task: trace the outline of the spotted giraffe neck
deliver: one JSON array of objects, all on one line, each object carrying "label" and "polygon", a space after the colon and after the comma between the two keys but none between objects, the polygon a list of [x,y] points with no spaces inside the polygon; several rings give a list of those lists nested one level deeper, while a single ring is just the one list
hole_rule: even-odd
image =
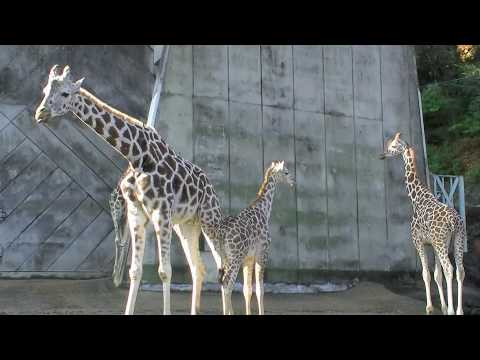
[{"label": "spotted giraffe neck", "polygon": [[148,146],[148,142],[154,140],[160,141],[162,146],[157,150],[161,153],[159,154],[168,153],[174,154],[173,150],[164,142],[156,131],[135,118],[123,113],[108,105],[86,90],[82,88],[75,96],[71,111],[75,115],[88,126],[91,128],[121,154],[136,168],[142,165],[142,158]]},{"label": "spotted giraffe neck", "polygon": [[421,202],[421,200],[427,197],[433,197],[433,196],[427,187],[422,183],[417,174],[415,156],[415,151],[412,147],[407,147],[402,154],[405,167],[405,178],[406,190],[414,208]]},{"label": "spotted giraffe neck", "polygon": [[261,208],[267,219],[267,221],[269,220],[273,201],[275,193],[277,182],[275,177],[271,169],[267,169],[266,173],[265,173],[263,181],[257,193],[257,197],[251,205],[251,207]]}]

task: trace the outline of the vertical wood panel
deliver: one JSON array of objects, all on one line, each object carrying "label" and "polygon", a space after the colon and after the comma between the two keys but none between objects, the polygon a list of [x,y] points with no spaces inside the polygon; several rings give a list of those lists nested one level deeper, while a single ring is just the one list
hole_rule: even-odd
[{"label": "vertical wood panel", "polygon": [[0,238],[0,246],[6,247],[38,216],[50,205],[69,184],[71,180],[61,169],[57,169],[30,194],[4,221],[0,223],[0,232],[2,235]]},{"label": "vertical wood panel", "polygon": [[56,167],[54,163],[48,159],[49,158],[42,154],[36,159],[0,193],[0,203],[3,203],[4,210],[6,211],[7,215],[13,211],[27,196],[33,192],[38,191],[36,188],[44,180],[52,174]]},{"label": "vertical wood panel", "polygon": [[40,151],[34,144],[27,140],[22,143],[6,158],[2,161],[0,161],[0,192],[14,179],[33,163],[32,162],[39,156]]},{"label": "vertical wood panel", "polygon": [[77,240],[82,233],[101,212],[100,208],[91,198],[87,197],[75,210],[68,219],[63,222],[48,239],[45,240],[41,245],[20,267],[20,271],[46,271],[49,267],[73,242]]},{"label": "vertical wood panel", "polygon": [[71,213],[85,198],[86,194],[81,190],[79,186],[73,183],[56,199],[52,202],[46,210],[24,231],[5,249],[4,257],[5,259],[0,266],[0,271],[11,271],[15,270],[23,264],[39,247],[42,242],[47,239],[64,220],[69,217]]},{"label": "vertical wood panel", "polygon": [[97,245],[112,231],[113,225],[109,220],[110,214],[104,211],[103,210],[100,214],[76,240],[66,250],[49,268],[49,271],[71,271],[78,268],[80,265]]}]

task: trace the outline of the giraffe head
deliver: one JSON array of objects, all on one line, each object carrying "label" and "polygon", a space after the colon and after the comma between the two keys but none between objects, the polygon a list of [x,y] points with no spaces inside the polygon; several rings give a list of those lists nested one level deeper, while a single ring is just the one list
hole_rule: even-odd
[{"label": "giraffe head", "polygon": [[272,176],[274,176],[278,182],[282,182],[286,183],[292,187],[294,186],[295,182],[292,176],[286,166],[284,161],[273,161],[270,166]]},{"label": "giraffe head", "polygon": [[400,138],[401,134],[399,131],[392,136],[386,140],[385,147],[385,151],[381,154],[379,156],[380,159],[383,160],[386,158],[389,158],[398,156],[402,155],[405,150],[409,147],[408,143]]},{"label": "giraffe head", "polygon": [[48,81],[46,85],[43,89],[44,96],[40,104],[37,108],[35,114],[35,119],[38,123],[45,122],[51,118],[63,115],[70,111],[72,107],[74,99],[74,95],[80,90],[84,77],[76,82],[72,79],[69,66],[64,66],[63,73],[58,65],[54,65],[50,71]]}]

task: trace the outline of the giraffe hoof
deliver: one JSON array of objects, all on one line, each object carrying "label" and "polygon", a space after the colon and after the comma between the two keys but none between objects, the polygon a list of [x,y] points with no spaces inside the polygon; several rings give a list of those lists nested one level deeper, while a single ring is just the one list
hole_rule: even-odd
[{"label": "giraffe hoof", "polygon": [[464,315],[463,309],[458,309],[456,313],[456,315]]},{"label": "giraffe hoof", "polygon": [[455,311],[453,309],[449,309],[451,310],[448,310],[448,315],[455,315]]},{"label": "giraffe hoof", "polygon": [[442,311],[443,315],[447,315],[448,313],[447,307],[445,305],[443,308],[442,306]]},{"label": "giraffe hoof", "polygon": [[427,315],[432,315],[434,311],[433,305],[432,307],[431,305],[426,307],[426,311]]}]

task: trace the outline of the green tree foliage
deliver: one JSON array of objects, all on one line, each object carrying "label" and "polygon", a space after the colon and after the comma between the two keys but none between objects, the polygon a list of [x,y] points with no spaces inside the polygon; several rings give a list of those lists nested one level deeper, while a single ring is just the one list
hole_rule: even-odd
[{"label": "green tree foliage", "polygon": [[430,170],[435,173],[464,175],[467,182],[480,183],[480,56],[479,45],[467,45],[461,46],[453,45],[429,46],[416,46],[418,74],[422,95],[422,103],[427,141],[427,149]]},{"label": "green tree foliage", "polygon": [[455,45],[422,45],[420,46],[416,46],[418,76],[420,84],[428,84],[455,78],[455,65],[458,60],[458,54]]}]

